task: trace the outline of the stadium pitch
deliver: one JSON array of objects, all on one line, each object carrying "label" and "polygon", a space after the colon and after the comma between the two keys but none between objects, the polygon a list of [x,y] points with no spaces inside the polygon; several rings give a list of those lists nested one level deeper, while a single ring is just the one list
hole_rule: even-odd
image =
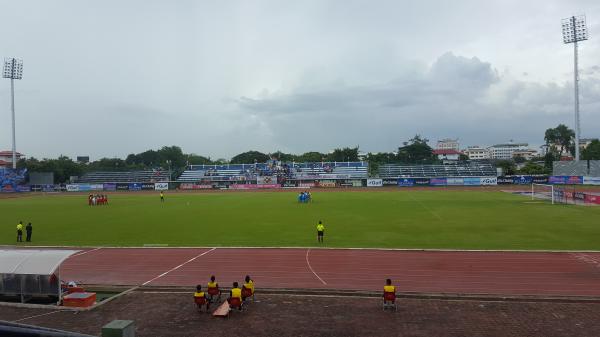
[{"label": "stadium pitch", "polygon": [[[33,245],[79,246],[136,246],[153,245],[175,247],[179,246],[230,247],[358,247],[432,249],[533,250],[600,250],[600,208],[550,204],[546,202],[532,204],[526,197],[495,191],[430,190],[426,191],[408,189],[393,191],[371,191],[349,192],[345,191],[313,192],[313,203],[301,204],[297,203],[297,192],[268,192],[166,193],[166,201],[161,203],[158,193],[115,193],[110,195],[110,206],[87,206],[87,195],[75,194],[44,195],[5,199],[0,202],[2,221],[0,244],[16,245],[15,227],[18,221],[33,222]],[[325,244],[317,244],[315,224],[320,219],[326,225]]]}]

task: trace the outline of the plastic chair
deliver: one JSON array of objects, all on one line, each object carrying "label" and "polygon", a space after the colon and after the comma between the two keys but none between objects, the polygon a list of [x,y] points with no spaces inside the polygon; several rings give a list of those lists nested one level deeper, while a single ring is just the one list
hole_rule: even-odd
[{"label": "plastic chair", "polygon": [[218,287],[209,287],[207,291],[209,296],[209,300],[213,303],[217,301],[220,302],[221,298],[221,292]]},{"label": "plastic chair", "polygon": [[391,309],[393,308],[395,312],[397,310],[396,299],[396,294],[392,292],[384,292],[383,301],[383,310],[390,308]]},{"label": "plastic chair", "polygon": [[247,299],[252,298],[252,301],[254,301],[254,293],[250,288],[242,287],[241,293],[243,301],[247,301]]},{"label": "plastic chair", "polygon": [[209,307],[209,302],[206,297],[198,297],[194,296],[194,301],[197,306],[198,310],[201,311],[203,305],[206,305],[206,310],[208,313]]},{"label": "plastic chair", "polygon": [[241,302],[240,298],[234,297],[228,299],[230,309],[234,309],[235,308],[239,310],[240,311],[242,311],[243,307],[242,300]]}]

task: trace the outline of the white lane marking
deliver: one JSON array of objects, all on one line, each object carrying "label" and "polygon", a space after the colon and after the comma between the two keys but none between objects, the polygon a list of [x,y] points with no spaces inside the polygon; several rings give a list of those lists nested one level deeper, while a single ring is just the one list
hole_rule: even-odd
[{"label": "white lane marking", "polygon": [[18,322],[30,319],[35,318],[52,314],[63,311],[61,310],[57,310],[55,311],[54,311],[42,314],[31,316],[23,318],[16,320],[12,321],[14,322]]},{"label": "white lane marking", "polygon": [[79,256],[92,252],[96,251],[101,249],[103,247],[97,247],[97,248],[90,250],[89,250],[75,254],[70,257],[75,257]]},{"label": "white lane marking", "polygon": [[311,265],[309,261],[309,256],[310,248],[309,248],[306,253],[306,262],[310,271],[321,281],[323,285],[327,285],[327,283],[315,272],[311,266]]},{"label": "white lane marking", "polygon": [[159,275],[154,278],[143,283],[142,284],[142,285],[146,285],[166,275],[171,272],[176,270],[200,257],[205,255],[217,249],[218,248],[214,247],[213,248],[198,255],[175,267]]}]

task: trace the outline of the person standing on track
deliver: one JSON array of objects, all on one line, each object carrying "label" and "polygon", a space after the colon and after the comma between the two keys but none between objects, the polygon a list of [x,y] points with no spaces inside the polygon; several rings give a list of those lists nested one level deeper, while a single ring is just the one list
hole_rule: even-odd
[{"label": "person standing on track", "polygon": [[162,190],[160,193],[160,198],[161,202],[164,202],[164,194]]},{"label": "person standing on track", "polygon": [[17,242],[22,242],[22,236],[23,228],[22,221],[20,221],[16,228],[17,230]]},{"label": "person standing on track", "polygon": [[320,219],[316,227],[317,231],[317,234],[318,242],[323,243],[323,239],[324,235],[325,226],[323,225],[321,220]]},{"label": "person standing on track", "polygon": [[25,228],[26,228],[26,242],[31,242],[32,232],[32,225],[30,221]]}]

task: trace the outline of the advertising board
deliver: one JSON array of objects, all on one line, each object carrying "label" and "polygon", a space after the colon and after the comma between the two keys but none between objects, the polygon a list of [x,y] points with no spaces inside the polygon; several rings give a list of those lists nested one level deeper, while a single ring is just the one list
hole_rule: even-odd
[{"label": "advertising board", "polygon": [[142,184],[140,183],[129,183],[128,185],[128,189],[131,191],[140,191],[142,188]]},{"label": "advertising board", "polygon": [[310,188],[315,187],[315,183],[313,182],[309,182],[311,183],[300,183],[299,182],[298,187],[305,188]]},{"label": "advertising board", "polygon": [[[211,189],[213,185],[203,184],[183,183],[182,183],[179,188],[183,190],[188,190],[207,189]],[[155,187],[157,191],[158,190],[164,190],[168,189],[168,183],[156,183]],[[166,184],[166,189],[165,187]]]},{"label": "advertising board", "polygon": [[494,177],[481,177],[480,179],[479,177],[480,183],[480,185],[485,186],[493,185],[497,185],[498,183],[498,178]]},{"label": "advertising board", "polygon": [[66,186],[66,190],[69,192],[75,192],[79,191],[79,185],[75,184],[67,184]]},{"label": "advertising board", "polygon": [[367,187],[382,187],[383,185],[383,179],[367,179]]},{"label": "advertising board", "polygon": [[17,185],[16,187],[16,191],[19,192],[30,192],[31,190],[30,186],[26,185]]},{"label": "advertising board", "polygon": [[116,190],[120,191],[124,191],[129,190],[129,184],[127,183],[116,183]]},{"label": "advertising board", "polygon": [[581,176],[568,176],[566,182],[566,183],[570,185],[583,184],[583,177]]},{"label": "advertising board", "polygon": [[273,176],[257,176],[256,180],[257,184],[261,185],[270,184],[276,184],[277,182],[277,178]]},{"label": "advertising board", "polygon": [[547,184],[548,182],[548,176],[533,176],[532,179],[533,183],[540,184]]},{"label": "advertising board", "polygon": [[331,188],[335,188],[336,186],[336,182],[334,181],[319,181],[318,184],[319,187]]},{"label": "advertising board", "polygon": [[79,184],[78,187],[79,191],[91,191],[91,185],[89,184]]},{"label": "advertising board", "polygon": [[[168,190],[169,188],[169,184],[165,182],[161,182],[159,183],[155,183],[154,185],[154,189],[157,190]],[[209,186],[207,187],[208,189],[212,188],[212,185],[199,185],[202,186]]]},{"label": "advertising board", "polygon": [[446,178],[447,181],[446,182],[448,186],[462,186],[464,183],[464,179],[462,178]]},{"label": "advertising board", "polygon": [[90,186],[90,190],[95,191],[103,191],[103,184],[91,184]]},{"label": "advertising board", "polygon": [[414,184],[417,186],[426,186],[430,185],[430,179],[428,178],[415,178]]},{"label": "advertising board", "polygon": [[523,175],[519,176],[514,176],[513,179],[513,184],[524,185],[530,185],[533,181],[533,180],[532,176],[526,176]]},{"label": "advertising board", "polygon": [[398,185],[398,180],[396,179],[383,179],[383,185]]},{"label": "advertising board", "polygon": [[262,185],[254,184],[233,184],[229,186],[229,188],[234,189],[264,189],[275,188],[279,188],[282,186],[278,184],[260,184]]},{"label": "advertising board", "polygon": [[481,179],[477,177],[478,178],[470,177],[467,177],[463,178],[463,185],[468,186],[479,186],[481,183]]},{"label": "advertising board", "polygon": [[398,186],[403,187],[409,187],[414,186],[415,182],[416,181],[412,178],[399,178],[398,181]]},{"label": "advertising board", "polygon": [[115,191],[116,189],[116,184],[114,183],[104,183],[103,186],[103,190],[106,191]]},{"label": "advertising board", "polygon": [[445,178],[431,178],[430,181],[430,185],[435,186],[446,186],[447,184],[447,179]]},{"label": "advertising board", "polygon": [[501,177],[497,177],[497,184],[500,185],[511,184],[513,183],[513,179],[512,177],[500,176]]},{"label": "advertising board", "polygon": [[594,177],[584,176],[583,179],[583,184],[586,185],[600,185],[600,177]]},{"label": "advertising board", "polygon": [[584,178],[583,176],[550,176],[547,181],[551,184],[565,184],[574,185],[583,184]]},{"label": "advertising board", "polygon": [[155,188],[155,184],[153,183],[142,183],[141,185],[141,189],[144,190],[154,190]]}]

